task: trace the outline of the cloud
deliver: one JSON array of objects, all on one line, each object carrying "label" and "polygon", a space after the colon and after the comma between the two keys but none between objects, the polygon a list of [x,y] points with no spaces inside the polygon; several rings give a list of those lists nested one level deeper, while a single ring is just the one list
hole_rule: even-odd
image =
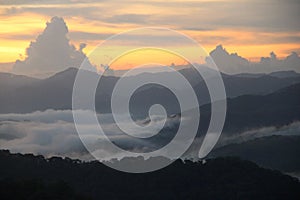
[{"label": "cloud", "polygon": [[27,55],[26,59],[23,61],[17,60],[14,66],[12,71],[17,74],[21,74],[35,76],[43,76],[58,72],[70,67],[79,67],[84,59],[86,58],[85,54],[82,51],[82,46],[77,50],[74,46],[70,44],[67,37],[68,29],[63,19],[58,17],[53,17],[50,22],[48,22],[44,32],[37,37],[36,41],[32,42],[26,51]]},{"label": "cloud", "polygon": [[[164,25],[171,27],[190,27],[194,29],[200,29],[204,27],[208,29],[241,28],[271,32],[300,31],[300,27],[298,22],[299,14],[300,2],[295,0],[280,1],[278,0],[268,0],[260,1],[256,0],[252,1],[239,1],[235,0],[223,1],[189,1],[181,2],[176,0],[172,1],[164,1],[160,0],[152,1],[129,0],[99,1],[93,0],[87,1],[77,0],[65,0],[61,1],[55,0],[46,0],[42,1],[34,0],[26,1],[16,0],[12,1],[8,0],[1,0],[0,3],[2,5],[12,6],[27,5],[22,8],[24,12],[29,11],[35,13],[43,13],[49,16],[56,14],[57,16],[58,8],[63,16],[81,16],[84,12],[84,17],[99,20],[106,22],[121,23],[144,24]],[[90,8],[96,8],[102,12],[88,12]],[[74,6],[80,6],[80,9],[74,12]],[[61,4],[72,4],[72,6],[64,6],[63,9]],[[27,8],[31,5],[35,6],[29,9]],[[51,4],[51,8],[44,7]],[[151,20],[148,19],[151,15]]]},{"label": "cloud", "polygon": [[[59,155],[60,156],[69,156],[71,157],[83,155],[87,155],[85,149],[77,135],[75,134],[73,125],[69,123],[65,122],[47,123],[27,121],[19,122],[7,121],[1,123],[0,129],[0,133],[1,141],[0,139],[1,148],[8,149],[12,150],[13,152],[30,153],[41,154],[47,156]],[[9,139],[6,135],[12,136]]]},{"label": "cloud", "polygon": [[[300,73],[300,59],[299,55],[295,52],[293,52],[284,59],[281,60],[277,58],[276,54],[273,52],[270,53],[270,57],[262,57],[259,62],[251,62],[235,53],[228,53],[226,49],[222,45],[218,45],[214,50],[210,52],[210,56],[211,56],[218,67],[221,71],[228,74],[249,73],[269,73],[277,71],[285,71],[292,70]],[[207,62],[210,66],[210,61],[208,58]]]},{"label": "cloud", "polygon": [[104,40],[112,36],[113,35],[115,34],[111,33],[94,33],[90,32],[76,31],[71,31],[70,33],[69,31],[69,36],[75,40],[94,40],[98,41],[100,40]]},{"label": "cloud", "polygon": [[[243,49],[245,55],[249,57],[257,57],[265,54],[267,46],[281,54],[288,49],[296,49],[299,42],[299,37],[300,25],[296,19],[300,17],[298,12],[300,7],[299,1],[291,0],[275,2],[270,0],[260,1],[256,0],[252,1],[239,1],[235,0],[223,1],[188,1],[184,2],[176,1],[168,1],[156,0],[156,2],[140,0],[131,0],[98,1],[94,0],[88,1],[73,1],[75,0],[52,1],[48,0],[40,1],[35,0],[25,1],[14,0],[16,1],[3,0],[0,9],[0,14],[8,25],[3,24],[3,34],[0,35],[5,43],[4,49],[10,48],[11,42],[19,43],[15,40],[22,40],[23,44],[32,38],[33,34],[27,36],[26,33],[32,33],[32,27],[39,31],[41,20],[36,20],[34,27],[29,26],[27,23],[29,18],[45,19],[51,16],[59,15],[64,17],[69,23],[73,30],[71,30],[70,38],[88,43],[89,47],[95,46],[96,42],[105,38],[106,33],[116,34],[122,31],[141,26],[146,26],[165,27],[179,30],[188,34],[199,42],[204,46],[210,48],[214,45],[220,43],[233,47]],[[23,45],[16,50],[5,52],[10,57],[15,59],[25,46]],[[26,21],[26,27],[21,22],[18,26],[18,29],[12,29],[8,26],[15,24],[21,21]],[[165,42],[172,46],[172,40],[166,40]],[[11,59],[6,59],[6,62],[11,62]],[[71,33],[73,31],[82,33]],[[255,56],[249,53],[254,52]],[[244,49],[249,48],[249,51]]]},{"label": "cloud", "polygon": [[[24,114],[0,114],[0,145],[2,149],[8,149],[15,152],[41,154],[45,156],[65,156],[87,160],[93,159],[87,151],[81,141],[78,135],[73,122],[72,110],[47,110]],[[106,135],[112,142],[125,149],[136,152],[143,152],[155,149],[171,137],[167,131],[160,137],[150,140],[130,137],[122,132],[115,123],[111,114],[98,114],[98,119]],[[117,153],[109,149],[103,138],[99,137],[97,126],[96,124],[92,124],[88,123],[79,125],[88,133],[81,136],[91,140],[97,150],[101,152],[101,158],[104,160],[115,158],[119,159],[127,155],[122,152]],[[156,129],[156,123],[159,124],[160,117],[154,117],[154,125],[152,129],[145,129],[145,132],[138,133],[140,135],[146,135],[153,131],[159,132]],[[174,123],[178,123],[178,119],[174,118],[174,119],[167,120],[165,127],[169,128],[173,127]],[[86,115],[92,111],[79,111],[81,114]],[[146,121],[137,121],[137,123],[143,123]],[[129,122],[123,121],[124,125]]]},{"label": "cloud", "polygon": [[12,62],[8,63],[0,63],[0,68],[2,72],[11,72],[12,68],[14,64],[15,63]]},{"label": "cloud", "polygon": [[61,4],[74,3],[79,2],[77,3],[84,2],[85,1],[73,0],[25,0],[27,1],[19,0],[0,0],[0,5],[20,5],[37,4]]},{"label": "cloud", "polygon": [[[76,131],[71,110],[45,110],[47,111],[22,114],[0,114],[0,145],[2,149],[8,149],[13,152],[41,154],[47,157],[52,156],[64,156],[86,160],[90,160],[94,159],[88,152],[82,143]],[[107,137],[115,144],[122,148],[132,152],[148,152],[154,150],[159,149],[166,144],[173,138],[175,127],[179,122],[178,118],[168,119],[164,130],[160,132],[158,137],[151,139],[144,139],[129,137],[122,132],[115,123],[111,114],[98,114],[98,119]],[[218,142],[218,146],[250,140],[260,137],[275,135],[300,135],[300,122],[295,122],[288,125],[280,127],[265,127],[258,129],[249,130],[235,135],[227,136],[223,134]],[[123,152],[116,152],[110,148],[99,135],[97,131],[97,125],[91,124],[87,122],[86,124],[81,124],[87,134],[81,137],[88,137],[93,143],[102,160],[109,160],[115,158],[120,159],[128,155]],[[190,148],[182,158],[190,158],[194,159],[198,158],[198,151],[203,141],[203,137],[197,137]],[[182,141],[175,141],[178,146],[183,145]],[[92,111],[80,111],[83,115],[87,114]],[[136,122],[139,123],[145,123],[148,119]],[[154,119],[159,123],[160,117],[158,116]],[[140,133],[147,135],[150,130]],[[156,131],[155,126],[151,131]],[[123,121],[124,125],[129,122]],[[168,152],[162,152],[168,155]]]},{"label": "cloud", "polygon": [[[258,138],[266,137],[276,135],[286,136],[293,135],[300,136],[300,122],[298,121],[297,121],[290,124],[280,127],[271,126],[259,128],[260,129],[254,129],[243,132],[228,136],[224,132],[219,139],[218,142],[214,148],[215,149],[226,145],[245,142],[245,141],[249,141]],[[183,158],[195,160],[199,160],[198,155],[199,149],[202,144],[203,140],[203,139],[202,135],[201,137],[197,137],[194,141],[192,145],[189,149],[183,156]]]},{"label": "cloud", "polygon": [[[236,73],[240,71],[245,68],[249,67],[249,63],[246,59],[241,57],[236,54],[229,54],[226,50],[222,45],[218,45],[214,50],[210,52],[210,56],[212,57],[214,61],[221,71],[222,71],[229,74]],[[209,60],[206,61],[209,63]]]},{"label": "cloud", "polygon": [[221,138],[218,144],[220,146],[222,146],[233,143],[239,143],[258,138],[276,135],[288,136],[289,135],[295,135],[299,136],[300,134],[300,122],[298,121],[285,126],[279,127],[272,126],[259,128],[260,129],[254,129],[230,136],[226,136],[222,137]]},{"label": "cloud", "polygon": [[116,23],[120,24],[125,23],[142,24],[150,23],[149,22],[150,17],[151,19],[151,15],[139,14],[124,14],[120,15],[115,15],[111,17],[106,19],[105,21],[112,23]]},{"label": "cloud", "polygon": [[[68,34],[77,40],[95,40],[104,39],[111,35],[107,33],[92,33],[79,31],[69,32],[66,24],[62,18],[57,17],[53,17],[42,34],[37,37],[36,41],[32,42],[27,49],[27,56],[24,61],[17,60],[12,70],[13,73],[40,77],[52,75],[52,74],[70,67],[79,67],[84,59],[86,58],[85,54],[82,52],[86,45],[82,44],[76,49],[70,42],[66,35]],[[230,74],[245,73],[268,73],[276,71],[289,70],[294,70],[300,73],[300,61],[299,56],[295,53],[290,54],[286,59],[282,60],[270,57],[264,58],[263,57],[259,63],[253,63],[235,53],[228,53],[224,47],[219,44],[210,54],[220,69],[224,72]],[[136,43],[142,45],[152,44],[153,40],[159,39],[161,44],[172,45],[177,45],[184,46],[181,40],[179,41],[172,36],[168,35],[159,35],[158,37],[150,33],[145,33],[141,37],[136,35],[120,37],[121,41],[116,40],[117,45],[123,45]],[[138,15],[126,14],[124,15],[116,15],[110,18],[113,20],[115,16],[116,22],[121,20],[118,18],[126,20],[133,18],[140,20],[145,20],[148,15]],[[298,36],[289,37],[285,35],[275,37],[288,42],[295,42],[299,40]],[[208,36],[213,40],[230,40],[230,37],[226,36],[222,36],[218,37],[214,36]],[[24,34],[19,35],[13,35],[7,38],[25,38],[31,36]],[[272,43],[272,41],[268,41],[267,43]]]}]

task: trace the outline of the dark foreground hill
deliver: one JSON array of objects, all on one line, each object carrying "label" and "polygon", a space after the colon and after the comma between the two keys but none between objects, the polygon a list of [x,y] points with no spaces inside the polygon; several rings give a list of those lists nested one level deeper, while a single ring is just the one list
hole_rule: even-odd
[{"label": "dark foreground hill", "polygon": [[300,136],[269,136],[255,139],[237,144],[230,144],[213,150],[210,154],[211,157],[229,156],[233,156],[238,157],[242,159],[249,160],[258,164],[264,167],[275,169],[286,172],[300,172],[300,159],[299,155],[300,149]]},{"label": "dark foreground hill", "polygon": [[[234,158],[220,158],[209,160],[204,164],[200,162],[193,162],[189,161],[185,162],[178,160],[171,165],[161,170],[155,172],[142,174],[131,174],[115,171],[98,162],[83,163],[77,160],[54,158],[46,159],[41,156],[15,154],[11,154],[7,151],[0,151],[0,171],[1,199],[41,199],[40,194],[44,194],[43,199],[85,199],[80,194],[96,199],[300,199],[300,183],[295,179],[276,171],[261,168],[249,161],[244,161]],[[56,197],[51,196],[51,190]],[[17,198],[21,196],[24,198]]]}]

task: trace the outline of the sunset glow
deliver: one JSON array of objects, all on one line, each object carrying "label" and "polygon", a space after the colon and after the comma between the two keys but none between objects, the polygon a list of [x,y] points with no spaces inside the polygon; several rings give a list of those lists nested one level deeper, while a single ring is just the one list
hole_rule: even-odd
[{"label": "sunset glow", "polygon": [[[107,38],[115,34],[135,28],[149,26],[162,27],[174,29],[183,33],[197,41],[209,52],[215,48],[217,44],[221,44],[231,53],[237,52],[241,56],[253,61],[257,61],[264,56],[268,56],[271,51],[275,52],[279,58],[285,57],[293,51],[300,53],[300,31],[298,27],[288,29],[289,24],[275,26],[275,24],[266,24],[273,20],[277,20],[280,16],[273,16],[268,7],[255,10],[259,3],[256,5],[250,1],[243,1],[241,4],[234,0],[226,1],[227,8],[221,9],[219,5],[214,1],[190,1],[184,4],[180,1],[171,1],[167,3],[161,0],[157,0],[155,5],[142,1],[138,1],[133,5],[126,5],[126,2],[113,1],[100,3],[93,1],[86,3],[80,1],[66,2],[56,2],[48,4],[33,4],[11,3],[8,1],[0,1],[0,63],[5,63],[14,62],[18,59],[23,60],[26,56],[26,49],[37,37],[44,29],[48,21],[54,16],[59,16],[64,18],[69,30],[68,37],[71,43],[78,47],[80,43],[84,43],[88,46],[83,50],[87,55],[100,43]],[[254,18],[249,20],[247,8],[251,4],[253,11],[260,15],[264,11],[270,15],[263,23]],[[248,20],[250,25],[244,26],[235,17],[237,14],[242,15],[242,19]],[[286,19],[282,19],[280,23],[284,23],[289,20],[289,13],[286,13]],[[213,13],[224,12],[221,18]],[[277,10],[279,5],[267,5]],[[293,13],[293,4],[284,11],[290,9]],[[241,13],[236,10],[238,8],[246,13]]]}]

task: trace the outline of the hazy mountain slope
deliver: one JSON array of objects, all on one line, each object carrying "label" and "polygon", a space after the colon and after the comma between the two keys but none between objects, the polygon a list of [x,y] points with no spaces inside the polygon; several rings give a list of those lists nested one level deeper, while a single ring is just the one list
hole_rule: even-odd
[{"label": "hazy mountain slope", "polygon": [[[227,104],[227,111],[225,123],[223,131],[226,134],[237,134],[243,131],[259,128],[270,126],[274,126],[279,127],[300,120],[300,84],[296,84],[291,86],[281,89],[271,94],[261,96],[255,95],[245,95],[230,99],[228,99]],[[210,105],[208,104],[200,107],[201,115],[201,119],[203,124],[207,124],[210,119]],[[203,131],[206,127],[204,126],[199,128]]]},{"label": "hazy mountain slope", "polygon": [[213,157],[232,156],[236,156],[248,160],[252,161],[264,167],[275,169],[287,172],[291,172],[300,171],[300,158],[298,153],[300,152],[300,136],[272,136],[268,137],[264,137],[244,142],[237,144],[230,144],[216,149],[211,152],[209,156]]},{"label": "hazy mountain slope", "polygon": [[14,88],[27,85],[32,85],[30,84],[36,83],[40,80],[38,79],[29,77],[20,75],[18,75],[7,73],[0,72],[0,81],[1,89],[8,88]]}]

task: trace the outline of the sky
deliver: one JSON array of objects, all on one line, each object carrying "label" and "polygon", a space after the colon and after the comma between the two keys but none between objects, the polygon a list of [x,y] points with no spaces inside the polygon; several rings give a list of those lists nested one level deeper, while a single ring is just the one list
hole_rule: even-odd
[{"label": "sky", "polygon": [[[87,54],[93,50],[97,44],[112,35],[135,28],[151,26],[169,28],[182,32],[197,41],[210,53],[217,45],[222,44],[228,52],[237,52],[241,56],[251,61],[259,61],[260,57],[269,56],[270,52],[274,51],[278,58],[284,58],[292,52],[300,53],[300,24],[298,20],[300,16],[300,1],[296,0],[226,0],[190,0],[186,1],[172,0],[168,1],[158,0],[147,1],[142,0],[40,0],[0,0],[0,71],[9,71],[17,59],[24,60],[27,56],[26,48],[43,32],[46,26],[46,22],[50,22],[53,16],[62,17],[68,26],[67,36],[70,41],[79,52],[74,52],[78,54]],[[170,39],[169,45],[174,45]],[[81,47],[82,42],[87,45]]]}]

